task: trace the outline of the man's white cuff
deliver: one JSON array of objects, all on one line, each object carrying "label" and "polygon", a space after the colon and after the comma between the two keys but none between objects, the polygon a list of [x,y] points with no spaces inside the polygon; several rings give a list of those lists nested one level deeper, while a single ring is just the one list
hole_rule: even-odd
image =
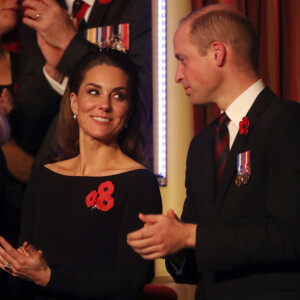
[{"label": "man's white cuff", "polygon": [[53,79],[53,78],[48,75],[45,69],[45,65],[43,68],[43,72],[45,77],[49,83],[50,85],[58,94],[63,95],[67,85],[68,79],[68,77],[66,76],[63,78],[62,83],[59,83]]}]

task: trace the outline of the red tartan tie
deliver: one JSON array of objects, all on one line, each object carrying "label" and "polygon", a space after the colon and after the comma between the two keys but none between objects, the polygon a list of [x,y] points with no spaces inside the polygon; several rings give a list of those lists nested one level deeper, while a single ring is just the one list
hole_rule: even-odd
[{"label": "red tartan tie", "polygon": [[215,129],[215,136],[214,153],[215,175],[215,185],[218,186],[221,180],[222,176],[226,163],[229,151],[229,134],[227,126],[230,120],[227,116],[226,113],[222,113],[219,117],[218,119],[218,123]]}]

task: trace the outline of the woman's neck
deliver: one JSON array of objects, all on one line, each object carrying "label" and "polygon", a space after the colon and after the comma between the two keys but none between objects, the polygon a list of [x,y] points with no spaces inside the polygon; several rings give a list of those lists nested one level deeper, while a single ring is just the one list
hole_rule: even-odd
[{"label": "woman's neck", "polygon": [[118,172],[119,169],[125,156],[120,149],[119,145],[117,143],[113,143],[108,145],[96,141],[90,145],[83,144],[83,146],[80,146],[80,153],[74,161],[74,170],[78,175],[83,176],[90,176],[105,175],[106,173],[110,174],[115,171]]}]

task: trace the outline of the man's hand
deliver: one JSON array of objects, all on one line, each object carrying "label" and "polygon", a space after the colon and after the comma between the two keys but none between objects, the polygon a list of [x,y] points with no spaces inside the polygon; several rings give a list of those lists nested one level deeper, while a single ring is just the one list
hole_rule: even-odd
[{"label": "man's hand", "polygon": [[45,40],[48,43],[52,46],[64,51],[67,47],[77,32],[77,29],[66,10],[60,7],[55,0],[44,0],[40,1],[34,0],[25,0],[21,3],[25,9],[24,10],[23,23],[36,30],[36,32],[42,36]]},{"label": "man's hand", "polygon": [[40,49],[43,54],[44,57],[47,62],[48,68],[50,68],[55,69],[55,68],[58,64],[64,52],[63,51],[63,50],[57,48],[51,45],[38,33],[37,34],[37,41]]},{"label": "man's hand", "polygon": [[196,224],[187,224],[180,222],[173,210],[168,210],[167,216],[161,215],[147,215],[139,214],[140,220],[144,222],[145,226],[141,229],[128,234],[127,239],[127,243],[139,254],[145,259],[149,260],[164,257],[168,255],[176,253],[185,248],[191,248],[195,247],[196,235]]}]

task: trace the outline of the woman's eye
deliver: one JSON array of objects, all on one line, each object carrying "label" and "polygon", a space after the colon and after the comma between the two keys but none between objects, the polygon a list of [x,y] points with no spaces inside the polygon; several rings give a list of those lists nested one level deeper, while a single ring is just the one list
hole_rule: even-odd
[{"label": "woman's eye", "polygon": [[88,93],[91,95],[97,95],[100,93],[95,89],[91,89],[87,91],[89,92]]},{"label": "woman's eye", "polygon": [[126,95],[125,95],[122,93],[117,93],[112,96],[117,99],[122,100],[126,99]]}]

